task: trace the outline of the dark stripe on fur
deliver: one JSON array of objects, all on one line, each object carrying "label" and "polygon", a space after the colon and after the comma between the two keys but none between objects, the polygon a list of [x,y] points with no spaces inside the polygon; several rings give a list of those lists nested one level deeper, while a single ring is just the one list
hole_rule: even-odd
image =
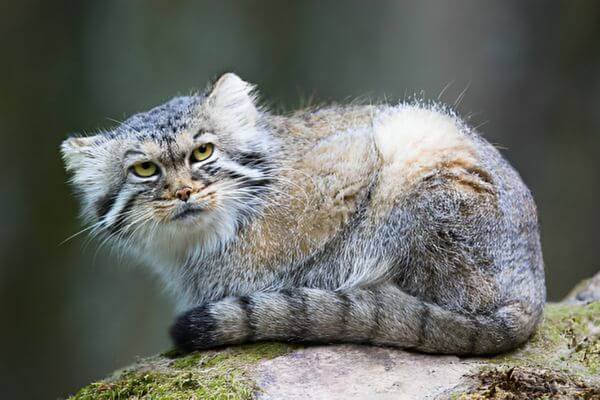
[{"label": "dark stripe on fur", "polygon": [[246,318],[245,317],[247,332],[248,332],[248,336],[246,340],[251,341],[255,338],[256,332],[256,324],[254,320],[254,305],[252,299],[248,296],[243,296],[238,299],[240,307],[245,314]]},{"label": "dark stripe on fur", "polygon": [[219,173],[220,169],[214,165],[206,164],[201,167],[207,172],[212,175],[216,175]]},{"label": "dark stripe on fur", "polygon": [[372,299],[374,300],[374,311],[371,330],[369,334],[369,337],[372,342],[377,341],[379,336],[380,326],[381,310],[382,306],[380,298],[380,294],[376,289],[371,292]]},{"label": "dark stripe on fur", "polygon": [[268,163],[268,162],[264,155],[260,153],[256,152],[243,152],[239,153],[236,159],[237,162],[247,167],[261,167]]},{"label": "dark stripe on fur", "polygon": [[250,179],[248,176],[240,174],[240,173],[230,170],[222,168],[221,167],[221,171],[225,173],[229,178],[234,179],[245,180]]},{"label": "dark stripe on fur", "polygon": [[109,191],[106,195],[97,200],[95,205],[97,212],[97,216],[99,220],[103,218],[111,210],[115,203],[119,193],[122,187],[121,183],[118,187],[113,190]]},{"label": "dark stripe on fur", "polygon": [[423,302],[422,304],[422,308],[419,315],[420,323],[419,322],[418,342],[418,346],[420,346],[426,341],[426,337],[428,332],[428,325],[430,317],[431,312],[427,303]]},{"label": "dark stripe on fur", "polygon": [[239,173],[235,171],[229,170],[224,168],[206,164],[203,167],[204,170],[212,175],[224,174],[231,179],[236,180],[240,187],[245,188],[252,188],[257,189],[257,195],[262,193],[262,190],[273,182],[273,180],[269,178],[252,178],[248,176]]},{"label": "dark stripe on fur", "polygon": [[137,197],[141,192],[135,192],[127,201],[125,205],[122,210],[120,210],[116,220],[112,225],[108,227],[111,233],[119,232],[123,227],[126,218],[128,213],[133,206]]},{"label": "dark stripe on fur", "polygon": [[473,323],[473,327],[471,330],[469,338],[469,348],[468,353],[471,354],[475,354],[476,352],[477,347],[478,337],[480,333],[483,328],[477,319],[473,317],[468,317],[469,321],[472,325]]},{"label": "dark stripe on fur", "polygon": [[352,301],[347,294],[342,292],[343,293],[337,293],[339,299],[341,303],[340,329],[339,334],[340,339],[343,339],[345,336],[347,331],[348,319],[349,319],[352,305]]},{"label": "dark stripe on fur", "polygon": [[213,159],[203,164],[201,168],[204,168],[215,163],[216,163],[217,159],[215,158],[213,158]]},{"label": "dark stripe on fur", "polygon": [[289,319],[292,323],[290,327],[290,338],[294,341],[306,341],[309,331],[307,314],[306,299],[304,294],[301,289],[284,289],[280,292],[285,298],[288,304],[289,311],[292,317]]},{"label": "dark stripe on fur", "polygon": [[234,171],[229,170],[224,168],[206,164],[205,166],[204,164],[204,169],[208,172],[213,175],[217,175],[221,173],[232,179],[248,179],[250,178],[246,176]]},{"label": "dark stripe on fur", "polygon": [[247,178],[242,182],[242,186],[244,187],[261,189],[266,187],[270,185],[273,181],[273,180],[268,178],[264,178],[256,179]]}]

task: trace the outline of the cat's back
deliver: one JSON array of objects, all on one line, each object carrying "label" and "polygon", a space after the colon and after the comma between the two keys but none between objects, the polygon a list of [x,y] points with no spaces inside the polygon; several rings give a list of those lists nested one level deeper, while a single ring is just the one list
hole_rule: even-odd
[{"label": "cat's back", "polygon": [[[490,181],[492,175],[503,175],[506,179],[498,179],[498,184],[507,179],[520,183],[520,179],[495,148],[471,129],[450,109],[434,103],[426,104],[417,102],[394,105],[366,105],[332,106],[324,108],[300,110],[288,116],[272,116],[269,121],[274,133],[284,145],[285,156],[293,160],[315,160],[315,164],[321,164],[322,153],[321,148],[327,148],[328,158],[337,158],[341,161],[346,158],[356,158],[356,152],[361,152],[363,160],[371,167],[376,166],[380,174],[379,181],[394,187],[394,192],[383,195],[393,198],[404,193],[432,173],[442,170],[453,171],[461,176],[460,184],[477,191],[485,190]],[[525,190],[524,185],[517,185]]]}]

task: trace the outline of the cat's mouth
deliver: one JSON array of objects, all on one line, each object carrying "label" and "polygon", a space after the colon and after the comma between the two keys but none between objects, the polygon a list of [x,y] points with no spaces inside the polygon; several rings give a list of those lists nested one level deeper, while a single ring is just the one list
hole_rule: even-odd
[{"label": "cat's mouth", "polygon": [[203,212],[204,208],[200,206],[196,206],[189,205],[182,207],[181,211],[180,211],[175,215],[172,217],[172,221],[178,221],[182,220],[187,219]]}]

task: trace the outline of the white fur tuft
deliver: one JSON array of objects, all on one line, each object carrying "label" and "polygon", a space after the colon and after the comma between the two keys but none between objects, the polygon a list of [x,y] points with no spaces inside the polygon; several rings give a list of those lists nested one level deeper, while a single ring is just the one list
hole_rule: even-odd
[{"label": "white fur tuft", "polygon": [[69,171],[74,171],[80,168],[85,161],[89,158],[90,154],[91,144],[96,137],[93,136],[89,137],[71,137],[64,140],[61,145],[61,150],[62,156],[65,162],[66,168]]},{"label": "white fur tuft", "polygon": [[239,135],[239,140],[246,141],[258,135],[256,124],[259,112],[255,104],[256,98],[254,91],[254,86],[244,81],[236,75],[232,73],[225,73],[217,82],[208,97],[208,104],[209,114],[212,120],[220,126],[218,127]]},{"label": "white fur tuft", "polygon": [[[474,155],[472,145],[464,133],[459,120],[453,116],[437,108],[403,104],[397,107],[387,110],[376,117],[373,131],[374,141],[383,163],[382,178],[391,183],[385,186],[390,190],[402,190],[412,183],[417,181],[417,176],[431,170],[436,165],[452,159],[460,159],[466,162],[474,162]],[[395,198],[390,192],[382,195],[387,198]]]}]

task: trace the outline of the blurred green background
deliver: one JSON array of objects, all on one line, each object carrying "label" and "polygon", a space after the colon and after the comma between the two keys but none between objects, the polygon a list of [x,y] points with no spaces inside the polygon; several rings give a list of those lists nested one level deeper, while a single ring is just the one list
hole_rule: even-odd
[{"label": "blurred green background", "polygon": [[161,286],[132,261],[86,243],[83,236],[61,245],[62,241],[80,229],[76,202],[69,189],[58,152],[59,143],[70,132],[93,132],[177,95],[204,88],[208,80],[229,69],[259,86],[263,98],[275,111],[288,110],[312,99],[321,102],[367,99],[401,99],[416,95],[453,104],[493,143],[499,144],[534,192],[541,218],[550,299],[559,299],[578,281],[599,270],[598,245],[600,169],[600,4],[593,1],[320,1],[193,2],[189,1],[3,1],[0,7],[0,132],[2,159],[0,195],[0,301],[1,319],[0,398],[57,398],[73,392],[78,387],[136,359],[169,348],[167,329],[173,316],[171,301],[161,292]]}]

